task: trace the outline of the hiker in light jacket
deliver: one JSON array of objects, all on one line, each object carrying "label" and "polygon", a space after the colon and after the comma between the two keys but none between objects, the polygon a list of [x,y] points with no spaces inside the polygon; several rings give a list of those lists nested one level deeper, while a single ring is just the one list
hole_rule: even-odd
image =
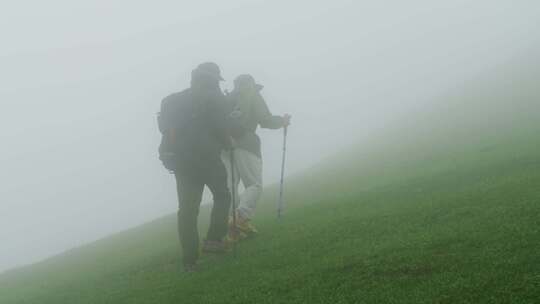
[{"label": "hiker in light jacket", "polygon": [[290,124],[291,115],[277,116],[272,114],[260,92],[263,86],[256,83],[252,75],[239,75],[234,82],[234,90],[226,97],[231,111],[230,118],[231,134],[233,139],[235,166],[235,181],[231,181],[230,151],[222,152],[222,158],[228,172],[229,189],[238,188],[240,180],[245,189],[237,199],[237,222],[235,228],[230,221],[229,237],[233,240],[238,240],[256,234],[257,230],[250,221],[254,216],[257,203],[262,194],[263,188],[262,174],[263,166],[261,151],[261,142],[259,137],[256,133],[257,128],[278,129],[286,127]]}]

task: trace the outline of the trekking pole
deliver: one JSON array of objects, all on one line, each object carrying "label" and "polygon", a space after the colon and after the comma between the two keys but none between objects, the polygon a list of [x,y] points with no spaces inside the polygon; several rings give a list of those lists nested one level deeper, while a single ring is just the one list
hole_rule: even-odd
[{"label": "trekking pole", "polygon": [[[236,205],[236,194],[235,171],[235,165],[234,148],[232,148],[230,154],[231,177],[231,187],[232,209],[233,231],[233,235],[237,234],[236,233],[237,226]],[[236,240],[233,240],[233,255],[235,258],[237,253],[236,246]]]},{"label": "trekking pole", "polygon": [[285,172],[286,154],[286,150],[288,127],[286,126],[284,127],[283,140],[283,145],[282,164],[281,171],[280,190],[278,206],[278,219],[281,219],[283,211],[284,203],[284,176]]}]

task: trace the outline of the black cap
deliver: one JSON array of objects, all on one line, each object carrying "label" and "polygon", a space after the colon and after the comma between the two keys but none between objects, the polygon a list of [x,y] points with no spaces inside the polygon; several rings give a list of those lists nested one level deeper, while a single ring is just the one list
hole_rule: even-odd
[{"label": "black cap", "polygon": [[220,81],[224,80],[222,76],[221,75],[221,71],[219,67],[216,63],[212,62],[206,62],[204,63],[203,63],[198,66],[197,67],[194,72],[196,72],[200,74],[200,75],[204,75],[209,76],[216,79]]}]

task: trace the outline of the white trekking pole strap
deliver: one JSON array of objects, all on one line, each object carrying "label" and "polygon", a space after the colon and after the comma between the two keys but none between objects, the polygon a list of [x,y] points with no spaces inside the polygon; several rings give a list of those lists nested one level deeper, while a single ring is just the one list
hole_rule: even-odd
[{"label": "white trekking pole strap", "polygon": [[278,206],[278,220],[282,217],[284,205],[284,180],[285,172],[286,156],[287,140],[288,126],[284,127],[283,140],[283,149],[282,160],[281,173],[280,186],[280,190]]}]

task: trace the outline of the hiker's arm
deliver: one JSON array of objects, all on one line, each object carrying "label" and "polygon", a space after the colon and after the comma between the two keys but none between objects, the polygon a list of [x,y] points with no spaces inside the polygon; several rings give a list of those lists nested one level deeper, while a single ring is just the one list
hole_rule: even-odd
[{"label": "hiker's arm", "polygon": [[230,126],[228,125],[227,114],[228,114],[227,107],[225,100],[220,100],[214,104],[214,109],[211,111],[212,115],[211,120],[213,123],[213,127],[214,133],[219,142],[223,144],[225,149],[230,149],[232,145],[230,133]]},{"label": "hiker's arm", "polygon": [[286,126],[288,124],[288,120],[282,116],[272,115],[267,105],[262,96],[259,96],[256,104],[255,113],[258,119],[259,124],[262,128],[271,129],[279,129]]}]

